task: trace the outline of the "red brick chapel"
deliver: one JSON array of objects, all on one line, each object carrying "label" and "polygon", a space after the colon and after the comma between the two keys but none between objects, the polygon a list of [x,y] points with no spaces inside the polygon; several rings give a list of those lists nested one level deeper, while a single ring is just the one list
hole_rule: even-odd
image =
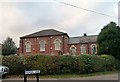
[{"label": "red brick chapel", "polygon": [[42,30],[38,32],[37,32],[21,37],[20,38],[20,44],[19,53],[22,54],[26,55],[29,54],[34,55],[38,54],[45,55],[72,55],[89,54],[96,54],[97,52],[97,35],[87,36],[71,37],[69,37],[67,33],[61,32],[57,30],[53,29],[44,29],[46,30]]}]

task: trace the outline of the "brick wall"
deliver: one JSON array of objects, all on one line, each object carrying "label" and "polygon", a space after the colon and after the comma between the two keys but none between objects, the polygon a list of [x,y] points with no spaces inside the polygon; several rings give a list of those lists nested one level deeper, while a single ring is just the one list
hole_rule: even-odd
[{"label": "brick wall", "polygon": [[[97,44],[95,43],[82,43],[74,44],[69,44],[69,39],[68,35],[57,35],[55,36],[47,36],[41,37],[27,38],[21,38],[20,41],[20,46],[19,50],[20,54],[29,54],[36,55],[34,54],[49,55],[58,55],[59,53],[59,51],[63,52],[62,53],[62,54],[66,54],[69,53],[70,55],[70,47],[73,45],[76,47],[76,54],[79,55],[81,54],[81,48],[79,47],[84,46],[86,47],[86,54],[92,54],[91,44],[92,45],[93,44]],[[61,42],[60,50],[54,50],[56,49],[55,48],[54,41],[55,39],[59,39]],[[38,43],[42,40],[44,40],[46,43],[45,47],[45,51],[40,51],[40,44]],[[26,45],[24,44],[28,41],[30,41],[32,45],[31,46],[31,52],[26,52]]]},{"label": "brick wall", "polygon": [[[67,42],[68,44],[68,36],[66,35],[61,35],[57,36],[48,36],[42,37],[28,38],[24,38],[20,39],[20,53],[23,54],[52,54],[50,55],[54,54],[52,55],[58,55],[58,53],[59,51],[55,50],[54,40],[56,39],[60,39],[61,40],[61,44],[60,49],[61,52],[66,53],[68,52],[68,48],[66,47],[68,47]],[[42,40],[44,40],[46,43],[45,47],[45,51],[40,51],[40,44],[38,43]],[[32,45],[31,46],[31,52],[27,53],[29,52],[26,52],[26,45],[24,44],[28,41],[30,41]]]},{"label": "brick wall", "polygon": [[97,45],[97,43],[81,43],[83,44],[77,43],[79,44],[69,44],[68,47],[68,52],[70,52],[70,48],[71,46],[75,46],[76,48],[76,55],[80,55],[81,53],[81,48],[79,47],[84,46],[85,46],[86,50],[86,54],[92,54],[91,44],[92,45],[94,45],[92,44]]}]

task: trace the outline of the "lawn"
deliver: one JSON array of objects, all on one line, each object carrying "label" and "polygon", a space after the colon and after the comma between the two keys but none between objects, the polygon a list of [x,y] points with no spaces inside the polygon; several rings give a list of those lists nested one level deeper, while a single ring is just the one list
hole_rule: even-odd
[{"label": "lawn", "polygon": [[[109,71],[105,72],[99,72],[86,74],[65,74],[51,75],[40,75],[39,77],[44,79],[45,78],[76,78],[83,77],[96,76],[101,75],[114,74],[118,72],[116,71]],[[10,75],[7,77],[12,78],[23,78],[25,76],[21,75]],[[34,75],[29,75],[28,77],[32,78],[36,77]]]}]

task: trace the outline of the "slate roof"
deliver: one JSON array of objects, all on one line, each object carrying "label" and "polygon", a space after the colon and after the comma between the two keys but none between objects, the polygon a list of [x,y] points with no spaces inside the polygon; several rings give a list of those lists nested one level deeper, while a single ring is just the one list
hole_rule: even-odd
[{"label": "slate roof", "polygon": [[84,43],[97,42],[97,35],[94,35],[90,36],[86,36],[74,37],[70,37],[69,42],[69,44],[73,44]]},{"label": "slate roof", "polygon": [[38,32],[33,33],[19,38],[27,38],[34,37],[45,36],[49,36],[52,35],[50,36],[55,35],[62,35],[66,34],[67,36],[67,33],[62,32],[52,29],[45,29],[47,30],[42,30]]}]

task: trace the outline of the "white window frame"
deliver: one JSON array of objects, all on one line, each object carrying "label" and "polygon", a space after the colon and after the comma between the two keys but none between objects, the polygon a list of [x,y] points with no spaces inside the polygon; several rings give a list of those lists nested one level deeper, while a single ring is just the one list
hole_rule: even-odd
[{"label": "white window frame", "polygon": [[25,44],[26,48],[25,46],[26,49],[26,52],[31,52],[31,43],[32,42],[29,41],[25,42]]},{"label": "white window frame", "polygon": [[75,49],[74,53],[71,52],[71,53],[74,57],[76,55],[77,49],[73,44],[70,48],[70,51],[73,51],[72,50],[73,47]]},{"label": "white window frame", "polygon": [[[57,39],[54,40],[54,44],[55,50],[61,50],[61,40],[57,38]],[[58,40],[58,44],[57,42]]]},{"label": "white window frame", "polygon": [[86,47],[85,45],[84,45],[82,45],[80,46],[81,54],[86,54],[86,50],[87,52]]},{"label": "white window frame", "polygon": [[46,41],[42,40],[39,42],[39,45],[40,51],[45,51],[46,49]]},{"label": "white window frame", "polygon": [[96,53],[97,54],[97,45],[95,44],[91,44],[90,48],[91,46],[91,54],[94,54],[93,51],[93,47],[95,47],[96,49],[95,55]]}]

